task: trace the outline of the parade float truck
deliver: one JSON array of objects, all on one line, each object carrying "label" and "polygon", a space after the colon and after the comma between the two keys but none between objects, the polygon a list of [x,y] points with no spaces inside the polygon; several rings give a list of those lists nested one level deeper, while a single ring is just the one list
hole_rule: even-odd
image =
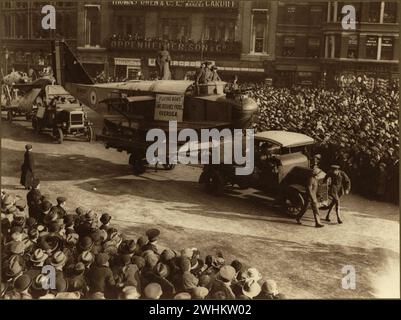
[{"label": "parade float truck", "polygon": [[[97,140],[103,141],[106,148],[114,148],[121,152],[126,151],[129,156],[128,161],[136,175],[144,172],[148,163],[146,159],[146,151],[151,142],[146,141],[146,133],[152,129],[160,129],[164,131],[169,141],[169,124],[172,120],[177,123],[176,135],[183,130],[188,129],[199,131],[203,129],[244,128],[251,126],[254,114],[258,111],[257,103],[245,94],[240,92],[225,93],[226,82],[218,81],[205,84],[197,84],[189,80],[133,80],[124,82],[104,83],[95,83],[89,75],[82,64],[65,42],[56,40],[52,43],[53,59],[53,67],[56,75],[57,83],[61,84],[75,97],[104,118],[104,127],[101,134],[96,136]],[[163,166],[168,169],[172,169],[175,163],[168,161]]]},{"label": "parade float truck", "polygon": [[[306,187],[308,179],[311,175],[310,161],[311,147],[315,144],[314,139],[306,135],[298,133],[283,131],[265,131],[254,134],[254,169],[252,173],[248,175],[236,175],[236,164],[224,164],[222,161],[217,164],[209,164],[205,165],[199,179],[199,183],[203,184],[208,192],[216,196],[222,195],[228,186],[237,187],[241,189],[252,188],[262,191],[264,194],[273,198],[276,204],[280,205],[288,215],[295,217],[301,210],[304,205],[307,196]],[[328,186],[323,181],[325,174],[322,170],[318,176],[319,185],[318,192],[319,207],[326,207],[328,204]],[[220,154],[224,154],[224,150],[220,150]],[[224,142],[220,145],[224,149]]]},{"label": "parade float truck", "polygon": [[89,142],[93,141],[94,135],[92,124],[88,119],[87,115],[83,108],[82,104],[79,102],[60,85],[47,85],[42,88],[35,88],[30,91],[24,102],[27,108],[31,107],[33,111],[32,120],[32,126],[36,132],[40,133],[46,131],[50,132],[54,138],[58,143],[62,143],[65,136],[82,137]]}]

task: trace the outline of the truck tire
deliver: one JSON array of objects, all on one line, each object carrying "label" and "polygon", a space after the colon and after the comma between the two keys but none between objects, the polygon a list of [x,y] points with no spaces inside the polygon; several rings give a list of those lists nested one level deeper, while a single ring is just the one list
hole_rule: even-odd
[{"label": "truck tire", "polygon": [[143,174],[146,170],[146,167],[143,159],[137,158],[139,157],[134,156],[134,154],[131,154],[129,158],[129,164],[132,166],[133,172],[135,175],[139,175]]},{"label": "truck tire", "polygon": [[220,196],[224,193],[224,189],[225,185],[224,180],[220,173],[216,170],[210,170],[202,172],[201,177],[198,179],[204,183],[205,183],[205,187],[207,192],[215,196]]},{"label": "truck tire", "polygon": [[293,218],[295,218],[301,211],[305,203],[304,197],[303,197],[302,193],[294,188],[289,188],[286,193],[283,200],[284,209],[287,215]]},{"label": "truck tire", "polygon": [[89,142],[93,142],[95,137],[94,134],[94,132],[92,126],[88,126],[87,129],[85,136],[86,136],[86,140]]},{"label": "truck tire", "polygon": [[35,132],[39,134],[41,132],[40,128],[40,124],[38,118],[34,117],[32,119],[32,126],[35,131]]},{"label": "truck tire", "polygon": [[63,143],[64,136],[63,132],[61,128],[57,128],[57,133],[56,138],[58,143],[61,144]]}]

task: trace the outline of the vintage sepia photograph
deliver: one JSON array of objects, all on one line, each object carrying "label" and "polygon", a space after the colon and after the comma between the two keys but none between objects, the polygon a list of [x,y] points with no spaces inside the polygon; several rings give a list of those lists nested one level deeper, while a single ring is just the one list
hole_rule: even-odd
[{"label": "vintage sepia photograph", "polygon": [[[248,314],[254,300],[344,299],[400,299],[399,154],[399,72],[401,4],[397,1],[274,1],[267,0],[83,1],[0,1],[1,172],[1,300],[49,299],[116,300],[198,300],[224,300],[217,309],[200,309],[201,314],[224,314],[225,306],[238,304],[233,314]],[[168,310],[156,303],[147,314],[183,316],[190,311],[178,307]]]}]

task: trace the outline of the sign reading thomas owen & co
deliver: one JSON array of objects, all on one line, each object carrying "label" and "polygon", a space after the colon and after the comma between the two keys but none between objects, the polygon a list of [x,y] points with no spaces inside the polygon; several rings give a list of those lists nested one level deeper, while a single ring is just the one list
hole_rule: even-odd
[{"label": "sign reading thomas owen & co", "polygon": [[172,1],[165,1],[151,0],[147,1],[145,0],[141,1],[131,0],[122,0],[120,1],[112,1],[112,6],[122,6],[145,7],[154,7],[177,8],[210,8],[233,9],[238,8],[238,2],[236,1],[221,0],[211,1],[198,0],[196,1],[178,1],[180,0]]}]

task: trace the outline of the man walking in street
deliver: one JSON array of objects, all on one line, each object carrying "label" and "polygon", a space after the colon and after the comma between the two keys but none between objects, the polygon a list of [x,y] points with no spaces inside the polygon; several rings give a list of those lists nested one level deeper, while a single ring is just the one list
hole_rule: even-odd
[{"label": "man walking in street", "polygon": [[324,226],[325,225],[321,224],[318,206],[317,195],[318,185],[318,181],[317,177],[320,172],[320,169],[316,168],[314,168],[310,177],[307,182],[307,197],[306,197],[304,205],[299,214],[296,216],[296,220],[298,224],[302,224],[301,220],[307,209],[308,209],[309,203],[311,203],[312,208],[315,221],[315,227],[317,228],[324,227]]},{"label": "man walking in street", "polygon": [[334,206],[336,211],[337,217],[337,221],[340,225],[342,222],[340,211],[340,199],[343,194],[349,194],[351,187],[351,181],[347,175],[344,171],[340,170],[340,166],[336,165],[332,165],[330,170],[325,177],[323,182],[326,182],[330,178],[331,181],[329,187],[329,195],[332,199],[328,209],[327,215],[325,219],[326,221],[330,222],[329,216],[331,211]]}]

